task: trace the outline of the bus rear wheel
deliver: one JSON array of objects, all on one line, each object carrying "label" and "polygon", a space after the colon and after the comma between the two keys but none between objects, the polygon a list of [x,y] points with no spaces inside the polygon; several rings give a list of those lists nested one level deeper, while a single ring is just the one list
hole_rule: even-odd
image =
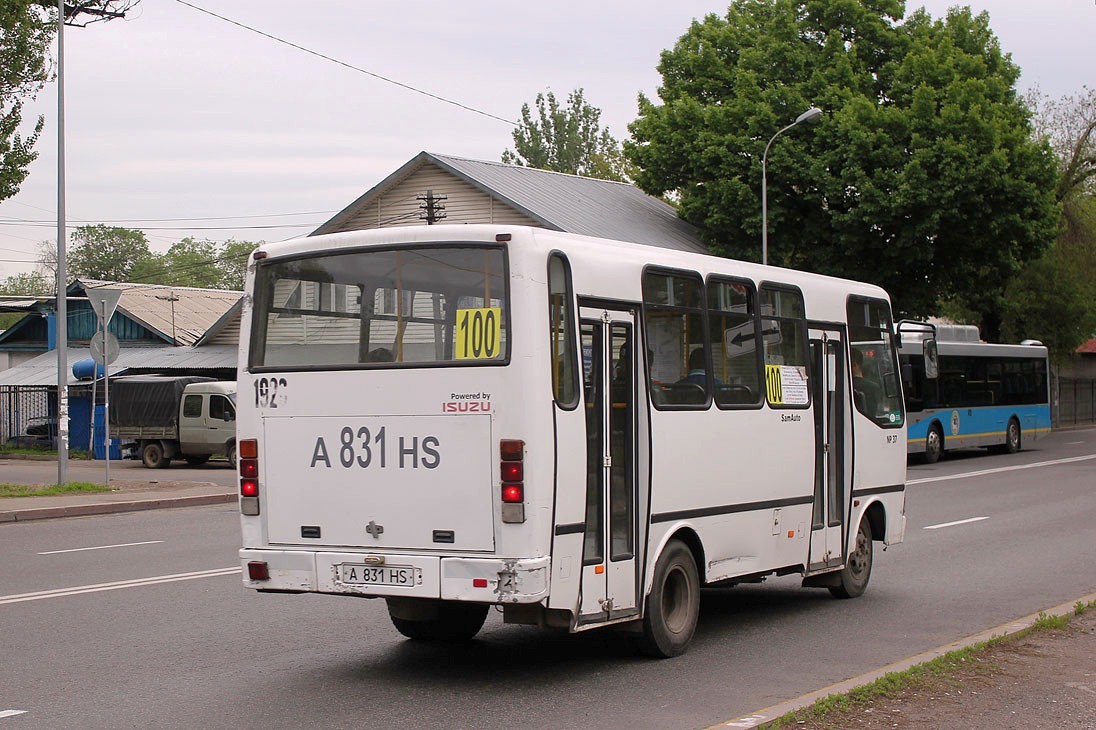
[{"label": "bus rear wheel", "polygon": [[390,619],[398,632],[409,639],[427,641],[464,641],[472,638],[481,630],[488,612],[488,605],[457,602],[436,602],[435,609],[428,612],[429,618],[405,618],[398,615],[389,602]]},{"label": "bus rear wheel", "polygon": [[640,648],[644,654],[658,658],[667,658],[684,654],[691,640],[697,625],[699,612],[700,586],[697,568],[691,550],[680,540],[672,540],[667,545],[656,564],[652,588],[647,598]]},{"label": "bus rear wheel", "polygon": [[926,463],[932,464],[938,462],[943,454],[943,434],[939,424],[933,424],[930,428],[926,436],[924,456]]},{"label": "bus rear wheel", "polygon": [[1021,449],[1021,433],[1020,426],[1017,420],[1013,417],[1009,422],[1006,434],[1006,441],[1004,447],[1004,451],[1008,453],[1018,453]]},{"label": "bus rear wheel", "polygon": [[869,582],[873,560],[872,532],[867,520],[863,518],[858,529],[852,552],[849,556],[846,565],[841,571],[839,584],[828,588],[833,596],[844,599],[857,597],[863,594]]}]

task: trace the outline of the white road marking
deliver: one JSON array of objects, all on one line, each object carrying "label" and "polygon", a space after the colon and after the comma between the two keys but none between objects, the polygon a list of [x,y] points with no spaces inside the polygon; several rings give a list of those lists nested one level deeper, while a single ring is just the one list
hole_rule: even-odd
[{"label": "white road marking", "polygon": [[924,527],[923,529],[937,529],[976,522],[990,519],[987,515],[986,516],[978,517],[961,520],[933,525]]},{"label": "white road marking", "polygon": [[156,541],[149,541],[110,545],[69,549],[42,552],[36,553],[39,555],[47,555],[86,551],[126,547],[157,544],[165,542],[157,539]]},{"label": "white road marking", "polygon": [[1078,445],[1086,443],[1083,441],[1075,441],[1073,442],[1067,442],[1063,445]]},{"label": "white road marking", "polygon": [[43,591],[5,596],[0,596],[0,605],[68,596],[89,593],[139,587],[158,584],[235,574],[241,572],[241,567],[226,568],[151,577],[147,578]]},{"label": "white road marking", "polygon": [[27,711],[17,710],[0,710],[0,719],[8,717],[11,717],[23,714],[26,714]]},{"label": "white road marking", "polygon": [[932,482],[951,480],[1026,469],[1038,468],[1074,462],[1096,459],[1096,454],[1088,455],[1035,463],[990,469],[956,474],[912,480],[906,482],[906,486]]}]

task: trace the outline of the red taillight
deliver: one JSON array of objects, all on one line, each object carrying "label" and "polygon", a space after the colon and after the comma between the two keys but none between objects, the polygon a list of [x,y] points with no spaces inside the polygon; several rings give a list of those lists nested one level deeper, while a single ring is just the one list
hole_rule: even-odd
[{"label": "red taillight", "polygon": [[504,439],[500,441],[500,458],[504,461],[522,461],[524,452],[524,440]]},{"label": "red taillight", "polygon": [[520,503],[524,501],[523,469],[524,441],[513,439],[504,439],[499,441],[500,467],[500,473],[502,484],[501,498],[504,503]]},{"label": "red taillight", "polygon": [[[238,465],[240,480],[240,495],[248,498],[257,498],[259,494],[259,469],[257,455],[257,439],[245,439],[238,442],[237,447]],[[252,514],[250,508],[245,514]],[[254,501],[256,508],[258,503]]]},{"label": "red taillight", "polygon": [[249,580],[258,581],[268,580],[270,577],[268,563],[261,561],[252,561],[247,564]]}]

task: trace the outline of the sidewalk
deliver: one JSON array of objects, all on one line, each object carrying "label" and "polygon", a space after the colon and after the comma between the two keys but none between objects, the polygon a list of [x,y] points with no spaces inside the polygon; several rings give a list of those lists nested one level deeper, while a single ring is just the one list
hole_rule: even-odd
[{"label": "sidewalk", "polygon": [[162,480],[121,480],[111,479],[112,492],[0,498],[0,523],[158,509],[184,507],[237,502],[238,496],[234,489],[210,483]]}]

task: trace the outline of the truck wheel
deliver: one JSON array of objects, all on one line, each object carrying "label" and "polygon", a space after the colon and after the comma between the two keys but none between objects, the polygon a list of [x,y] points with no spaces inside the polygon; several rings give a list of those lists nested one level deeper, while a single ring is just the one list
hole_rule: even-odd
[{"label": "truck wheel", "polygon": [[209,461],[211,455],[195,455],[193,456],[188,456],[184,457],[187,464],[193,466],[198,466],[204,464]]},{"label": "truck wheel", "polygon": [[165,455],[162,445],[158,442],[147,442],[142,448],[141,455],[144,466],[148,468],[165,468],[169,466],[170,460]]},{"label": "truck wheel", "polygon": [[229,463],[232,468],[235,469],[237,468],[237,452],[235,444],[234,444],[228,448],[226,454]]}]

